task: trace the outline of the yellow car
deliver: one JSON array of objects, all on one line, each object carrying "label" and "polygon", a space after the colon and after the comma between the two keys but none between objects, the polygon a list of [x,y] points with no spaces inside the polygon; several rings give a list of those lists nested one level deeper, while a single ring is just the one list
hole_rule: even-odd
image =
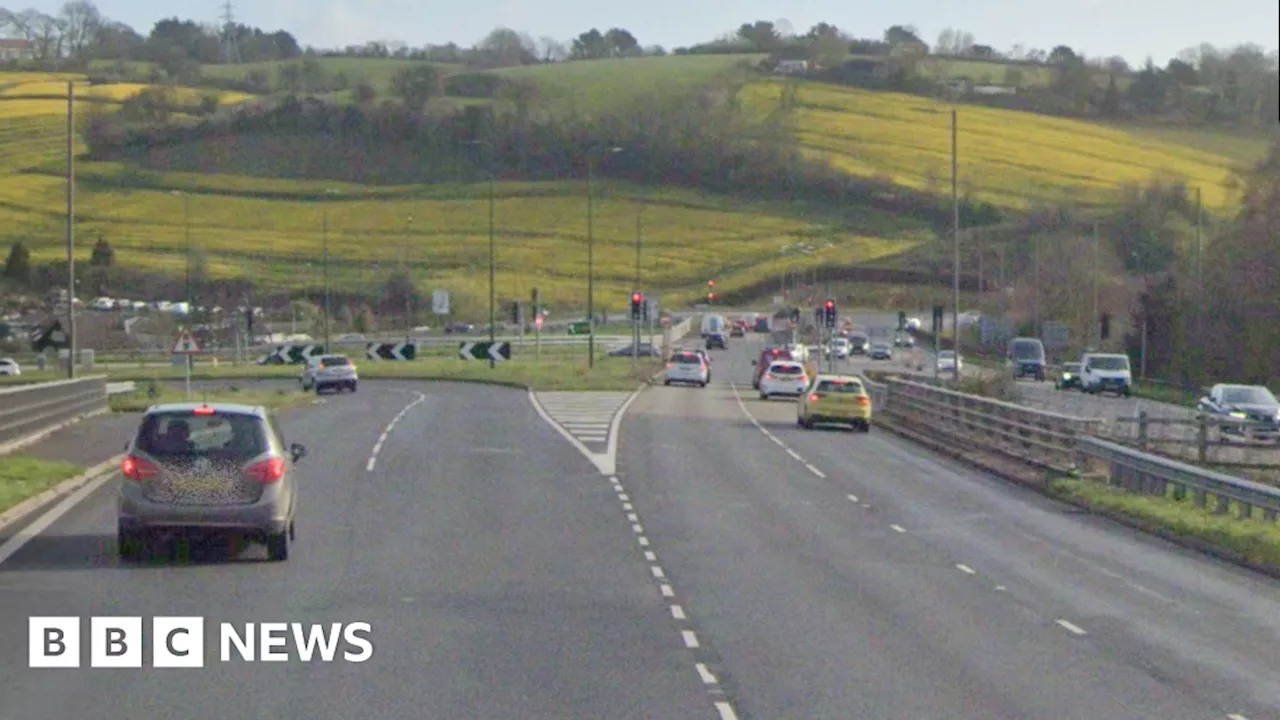
[{"label": "yellow car", "polygon": [[851,425],[858,431],[869,433],[872,415],[871,400],[861,379],[853,376],[826,374],[817,374],[799,400],[797,424],[811,430],[816,424],[840,424]]}]

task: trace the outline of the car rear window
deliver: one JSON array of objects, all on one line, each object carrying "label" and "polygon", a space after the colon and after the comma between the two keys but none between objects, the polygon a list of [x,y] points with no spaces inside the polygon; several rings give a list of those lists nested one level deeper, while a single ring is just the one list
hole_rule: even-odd
[{"label": "car rear window", "polygon": [[684,353],[682,354],[678,354],[673,357],[672,361],[676,363],[687,364],[698,364],[701,362],[701,358],[697,355],[692,353]]},{"label": "car rear window", "polygon": [[321,359],[321,364],[328,367],[337,366],[346,366],[352,364],[348,358],[341,356],[327,356]]},{"label": "car rear window", "polygon": [[864,391],[861,383],[855,380],[825,380],[820,382],[815,391],[820,392],[843,393],[860,394]]},{"label": "car rear window", "polygon": [[202,457],[233,460],[247,460],[266,452],[269,447],[265,425],[259,417],[236,413],[221,413],[210,415],[195,415],[190,411],[149,414],[145,417],[137,435],[137,447],[147,454],[160,459],[178,459]]},{"label": "car rear window", "polygon": [[778,374],[789,375],[796,375],[803,374],[804,370],[800,365],[789,364],[785,365],[780,364],[772,366],[771,371]]}]

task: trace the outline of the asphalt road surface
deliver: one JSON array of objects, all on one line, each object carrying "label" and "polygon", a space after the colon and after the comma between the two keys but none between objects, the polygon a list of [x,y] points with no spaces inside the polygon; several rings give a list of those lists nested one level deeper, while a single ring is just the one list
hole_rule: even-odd
[{"label": "asphalt road surface", "polygon": [[655,387],[634,402],[623,425],[618,467],[673,596],[698,640],[700,660],[719,678],[742,718],[927,718],[931,720],[1195,720],[1280,718],[1280,585],[1105,522],[927,453],[878,429],[868,435],[797,428],[794,402],[761,402],[750,389],[750,356],[758,341],[747,340],[714,355],[715,380],[708,388]]},{"label": "asphalt road surface", "polygon": [[[357,395],[339,395],[285,416],[285,441],[305,444],[297,545],[288,563],[266,563],[258,546],[229,561],[216,547],[192,548],[176,563],[162,558],[143,566],[120,566],[115,557],[113,480],[0,565],[0,716],[33,720],[174,718],[625,718],[710,720],[718,715],[685,649],[608,482],[537,414],[522,391],[455,384],[367,383]],[[216,639],[207,637],[206,668],[185,670],[27,669],[27,617],[33,615],[204,616],[210,622],[370,622],[375,656],[362,664],[219,663]],[[427,398],[407,411],[382,443],[371,472],[369,460],[387,424],[418,396]]]}]

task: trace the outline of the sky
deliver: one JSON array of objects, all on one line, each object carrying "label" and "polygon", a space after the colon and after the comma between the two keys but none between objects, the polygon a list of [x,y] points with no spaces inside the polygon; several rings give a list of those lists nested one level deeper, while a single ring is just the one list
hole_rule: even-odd
[{"label": "sky", "polygon": [[[549,36],[565,41],[590,28],[622,27],[632,32],[643,45],[660,45],[668,49],[706,41],[754,20],[788,21],[798,34],[823,20],[859,37],[879,37],[891,24],[915,25],[929,44],[948,26],[974,34],[976,42],[1006,51],[1015,45],[1047,49],[1063,43],[1089,56],[1121,56],[1137,65],[1150,55],[1160,65],[1183,49],[1206,42],[1221,47],[1254,42],[1269,51],[1280,47],[1280,20],[1276,0],[1217,0],[1209,6],[1188,0],[908,0],[854,4],[838,0],[651,0],[633,5],[615,5],[594,0],[470,0],[461,4],[416,0],[260,0],[232,4],[237,21],[269,30],[287,29],[304,45],[335,47],[375,40],[400,41],[412,46],[453,42],[469,47],[496,27],[509,27],[536,37]],[[105,0],[97,4],[104,14],[145,34],[157,19],[175,16],[213,22],[222,14],[221,0]],[[55,12],[61,0],[37,0],[29,4],[46,12]]]}]

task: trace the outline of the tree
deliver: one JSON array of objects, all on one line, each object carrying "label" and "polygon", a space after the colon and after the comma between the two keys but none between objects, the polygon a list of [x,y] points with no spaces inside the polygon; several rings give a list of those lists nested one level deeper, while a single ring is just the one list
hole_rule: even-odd
[{"label": "tree", "polygon": [[99,234],[96,242],[93,247],[90,262],[91,267],[104,268],[108,268],[112,266],[114,259],[114,251],[109,244],[103,235]]},{"label": "tree", "polygon": [[433,65],[422,63],[415,63],[414,65],[399,69],[391,78],[390,89],[394,96],[400,98],[405,106],[414,109],[421,109],[430,98],[441,94],[443,77]]},{"label": "tree", "polygon": [[817,40],[821,38],[832,37],[840,38],[842,34],[836,26],[823,22],[819,22],[808,31],[803,38],[809,40]]},{"label": "tree", "polygon": [[32,271],[30,253],[21,241],[16,241],[12,245],[4,266],[3,277],[8,280],[24,285],[30,282]]},{"label": "tree", "polygon": [[572,41],[570,57],[576,60],[601,59],[608,56],[609,50],[609,44],[604,35],[596,27],[582,33]]},{"label": "tree", "polygon": [[1114,118],[1120,116],[1121,104],[1121,96],[1118,88],[1115,74],[1110,74],[1109,80],[1100,109],[1101,114],[1106,117]]},{"label": "tree", "polygon": [[781,36],[777,28],[773,22],[765,21],[757,21],[753,23],[744,23],[737,29],[737,36],[751,44],[756,51],[770,53],[777,47]]},{"label": "tree", "polygon": [[59,13],[59,20],[63,33],[65,51],[77,61],[87,61],[92,53],[97,47],[104,20],[98,8],[88,0],[71,0],[63,5]]},{"label": "tree", "polygon": [[887,29],[884,34],[884,42],[894,49],[900,49],[908,47],[915,49],[923,49],[924,53],[928,51],[928,46],[920,38],[916,29],[910,26],[894,25]]},{"label": "tree", "polygon": [[638,41],[629,31],[619,28],[612,28],[605,33],[605,37],[611,57],[623,57],[639,55],[641,51],[641,47]]},{"label": "tree", "polygon": [[537,63],[537,45],[532,39],[509,28],[497,28],[491,32],[477,45],[476,50],[487,67],[513,67]]},{"label": "tree", "polygon": [[64,50],[64,37],[62,24],[58,18],[33,9],[29,9],[15,13],[0,8],[0,28],[25,39],[32,47],[34,60],[41,65],[50,65],[62,57]]},{"label": "tree", "polygon": [[1052,49],[1048,55],[1047,60],[1048,63],[1058,65],[1068,65],[1079,61],[1081,59],[1074,50],[1068,46],[1064,45],[1058,45]]},{"label": "tree", "polygon": [[362,80],[357,82],[353,89],[353,99],[356,104],[361,105],[368,105],[374,102],[377,96],[377,92],[374,86],[366,80]]},{"label": "tree", "polygon": [[849,56],[849,43],[839,35],[833,34],[823,34],[818,36],[809,43],[809,57],[812,64],[818,67],[825,68],[838,67]]},{"label": "tree", "polygon": [[545,36],[539,39],[537,53],[540,60],[544,63],[560,62],[569,58],[570,54],[564,43],[554,38]]}]

